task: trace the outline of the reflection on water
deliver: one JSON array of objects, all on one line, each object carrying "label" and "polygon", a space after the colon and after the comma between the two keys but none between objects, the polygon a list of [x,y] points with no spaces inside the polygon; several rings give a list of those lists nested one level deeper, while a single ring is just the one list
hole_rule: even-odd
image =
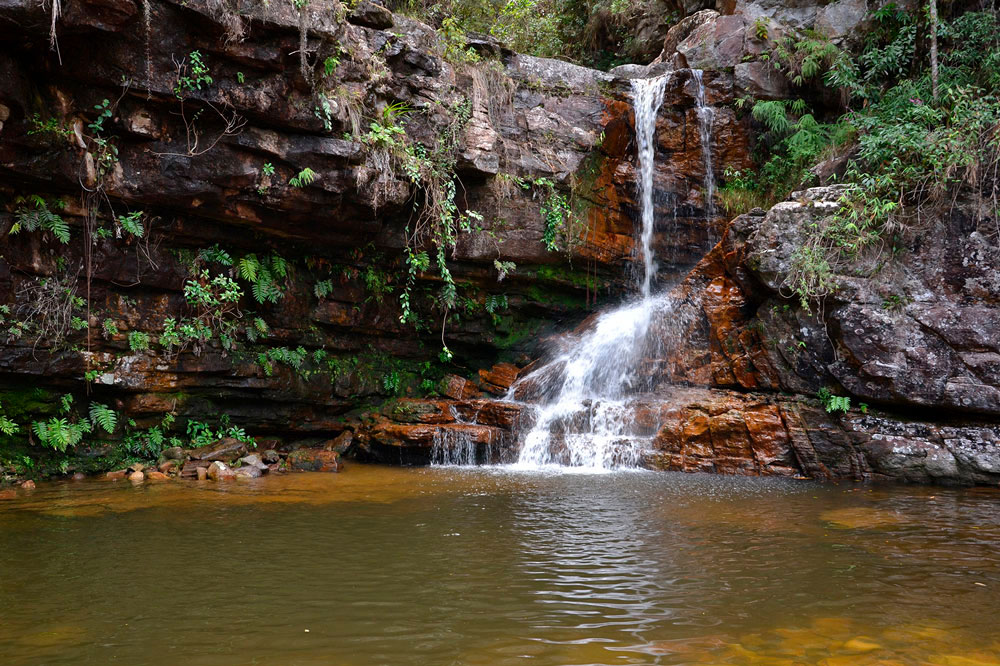
[{"label": "reflection on water", "polygon": [[134,487],[124,483],[43,484],[32,494],[0,502],[0,663],[7,664],[569,664],[940,664],[948,666],[1000,665],[1000,491],[818,485],[788,481],[630,472],[599,475],[524,474],[495,469],[392,469],[354,465],[341,475],[303,474],[236,484],[160,483]]}]

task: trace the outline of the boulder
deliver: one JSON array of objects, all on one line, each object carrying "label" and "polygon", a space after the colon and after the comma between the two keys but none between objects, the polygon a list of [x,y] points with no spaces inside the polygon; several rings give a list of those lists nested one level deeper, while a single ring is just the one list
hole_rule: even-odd
[{"label": "boulder", "polygon": [[689,68],[707,70],[722,70],[735,68],[736,65],[758,57],[770,49],[774,42],[780,38],[783,32],[779,26],[772,24],[768,26],[766,39],[758,37],[752,21],[743,15],[714,16],[695,27],[686,38],[677,45],[676,50],[683,58]]},{"label": "boulder", "polygon": [[353,8],[348,16],[348,21],[353,24],[381,30],[391,28],[394,24],[394,20],[392,12],[370,0],[360,0]]},{"label": "boulder", "polygon": [[272,465],[280,462],[281,458],[280,454],[276,451],[272,449],[268,449],[261,453],[261,458],[263,462],[269,465]]},{"label": "boulder", "polygon": [[197,481],[203,481],[207,480],[208,476],[208,471],[207,467],[197,467],[195,470]]},{"label": "boulder", "polygon": [[260,455],[253,453],[238,459],[242,467],[253,467],[259,469],[266,469],[266,466]]},{"label": "boulder", "polygon": [[479,392],[475,384],[467,379],[453,374],[448,374],[442,379],[441,383],[440,392],[445,396],[456,400],[469,399],[475,397]]},{"label": "boulder", "polygon": [[162,451],[162,458],[169,460],[182,460],[185,456],[185,450],[179,446],[173,446]]},{"label": "boulder", "polygon": [[262,468],[252,465],[244,466],[234,469],[235,478],[260,478],[267,469],[266,465]]},{"label": "boulder", "polygon": [[128,470],[116,470],[114,471],[110,471],[105,474],[105,479],[116,481],[120,480],[125,479],[128,473]]},{"label": "boulder", "polygon": [[145,464],[137,462],[130,465],[127,469],[131,472],[142,472],[145,468]]},{"label": "boulder", "polygon": [[749,96],[758,99],[774,100],[788,98],[791,94],[791,83],[785,75],[770,62],[754,61],[739,63],[734,66],[734,94],[739,97]]},{"label": "boulder", "polygon": [[729,14],[741,16],[751,23],[759,19],[764,20],[772,20],[796,29],[808,29],[814,25],[823,3],[816,0],[734,0],[720,0],[719,5],[723,14]]},{"label": "boulder", "polygon": [[167,474],[174,472],[178,469],[178,460],[167,460],[162,462],[157,466],[157,470],[162,473]]},{"label": "boulder", "polygon": [[145,474],[141,471],[132,471],[128,476],[128,480],[134,483],[139,483],[145,481]]},{"label": "boulder", "polygon": [[814,23],[814,29],[834,41],[849,40],[860,38],[862,24],[866,21],[869,14],[868,0],[838,0],[820,8]]},{"label": "boulder", "polygon": [[37,484],[32,480],[27,480],[22,482],[20,486],[22,490],[30,491],[35,489]]},{"label": "boulder", "polygon": [[208,446],[187,450],[187,455],[194,460],[213,461],[231,462],[247,454],[247,446],[242,442],[233,438],[223,438]]},{"label": "boulder", "polygon": [[214,481],[221,481],[231,479],[235,477],[235,473],[225,462],[219,461],[214,461],[207,467],[207,477]]},{"label": "boulder", "polygon": [[329,446],[329,450],[333,451],[341,456],[345,455],[352,445],[354,441],[354,433],[350,430],[346,430],[332,440]]},{"label": "boulder", "polygon": [[491,393],[498,395],[504,394],[516,380],[520,371],[518,367],[509,363],[500,363],[487,370],[480,370],[479,373],[483,389]]},{"label": "boulder", "polygon": [[340,456],[337,452],[333,451],[310,449],[299,449],[289,454],[287,461],[291,469],[299,471],[339,472],[341,468]]},{"label": "boulder", "polygon": [[669,62],[675,53],[678,46],[696,29],[707,22],[716,20],[720,15],[717,11],[710,9],[703,9],[686,17],[670,28],[665,37],[662,47],[661,52],[654,62]]},{"label": "boulder", "polygon": [[159,481],[168,480],[169,478],[166,474],[159,471],[154,470],[146,473],[147,479]]}]

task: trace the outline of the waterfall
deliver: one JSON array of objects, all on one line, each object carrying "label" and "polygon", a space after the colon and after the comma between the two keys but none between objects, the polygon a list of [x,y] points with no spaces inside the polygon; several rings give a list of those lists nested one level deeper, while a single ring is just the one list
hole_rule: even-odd
[{"label": "waterfall", "polygon": [[653,200],[653,177],[656,117],[663,100],[669,73],[661,77],[632,81],[638,158],[637,175],[641,225],[639,253],[643,272],[639,299],[600,315],[587,329],[564,338],[560,349],[552,360],[513,385],[509,398],[526,391],[540,398],[534,425],[525,437],[516,467],[532,469],[552,465],[566,465],[579,468],[606,469],[638,466],[641,451],[652,436],[647,432],[639,432],[634,423],[637,395],[652,388],[646,360],[656,356],[659,335],[651,333],[651,323],[670,309],[670,300],[666,294],[650,295],[656,269],[651,246],[655,219]]},{"label": "waterfall", "polygon": [[699,126],[699,131],[703,157],[704,169],[704,187],[703,194],[705,201],[706,218],[710,220],[715,217],[714,195],[715,181],[711,149],[712,131],[715,110],[706,104],[706,92],[703,80],[703,70],[696,69],[691,71],[696,88],[695,92],[696,110]]},{"label": "waterfall", "polygon": [[430,461],[432,465],[446,465],[473,466],[477,464],[477,447],[475,442],[467,432],[457,429],[439,429],[434,435],[432,445]]},{"label": "waterfall", "polygon": [[641,254],[644,272],[641,287],[641,294],[644,299],[649,298],[651,283],[656,271],[656,266],[651,248],[655,219],[653,197],[653,174],[655,147],[655,121],[659,110],[662,105],[665,87],[670,77],[670,72],[660,77],[649,79],[634,79],[631,83],[633,98],[638,159],[638,176],[637,180],[641,214]]}]

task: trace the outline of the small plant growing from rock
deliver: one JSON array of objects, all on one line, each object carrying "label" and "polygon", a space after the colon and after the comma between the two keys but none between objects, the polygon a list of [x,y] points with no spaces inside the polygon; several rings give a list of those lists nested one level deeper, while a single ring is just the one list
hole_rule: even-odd
[{"label": "small plant growing from rock", "polygon": [[183,60],[178,65],[178,72],[173,92],[178,99],[183,99],[185,92],[192,92],[196,90],[202,90],[203,86],[207,87],[213,83],[209,68],[204,62],[200,51],[196,50],[189,53],[190,70]]},{"label": "small plant growing from rock", "polygon": [[318,178],[318,174],[309,167],[304,167],[297,175],[290,178],[288,184],[299,189],[307,186],[314,182]]},{"label": "small plant growing from rock", "polygon": [[128,335],[128,341],[130,350],[134,352],[140,352],[148,350],[150,346],[150,337],[148,333],[137,331],[130,331]]},{"label": "small plant growing from rock", "polygon": [[850,410],[851,404],[850,396],[840,396],[834,395],[828,388],[824,387],[817,392],[817,396],[827,413],[838,413],[845,414]]}]

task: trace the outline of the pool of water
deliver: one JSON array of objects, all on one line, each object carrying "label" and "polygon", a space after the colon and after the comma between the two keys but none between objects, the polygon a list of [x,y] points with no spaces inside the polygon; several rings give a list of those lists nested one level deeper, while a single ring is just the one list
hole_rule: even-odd
[{"label": "pool of water", "polygon": [[947,666],[1000,665],[1000,490],[847,485],[662,473],[554,474],[454,468],[400,469],[352,465],[342,474],[298,474],[233,484],[167,482],[140,486],[102,481],[49,484],[0,503],[0,664],[356,665],[367,664],[764,664],[939,664]]}]

